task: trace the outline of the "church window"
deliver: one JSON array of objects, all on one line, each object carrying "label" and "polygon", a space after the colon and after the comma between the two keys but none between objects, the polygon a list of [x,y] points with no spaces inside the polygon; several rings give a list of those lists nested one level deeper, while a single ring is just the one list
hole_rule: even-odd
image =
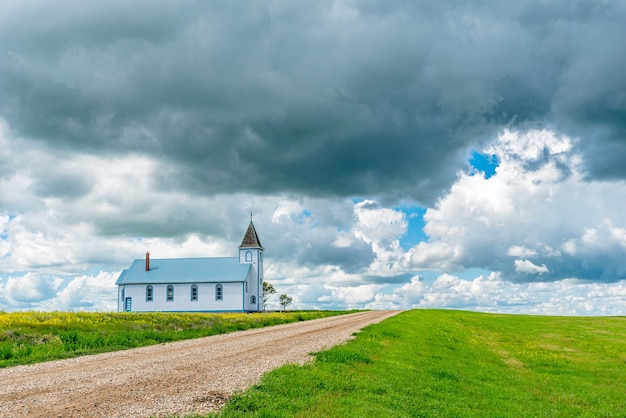
[{"label": "church window", "polygon": [[248,262],[252,262],[252,253],[251,251],[247,251],[245,255],[245,261]]},{"label": "church window", "polygon": [[172,285],[168,285],[167,288],[166,297],[166,301],[170,302],[173,301],[174,301],[174,286]]},{"label": "church window", "polygon": [[192,284],[194,285],[191,285],[191,301],[198,301],[198,287],[196,284]]},{"label": "church window", "polygon": [[223,287],[221,284],[217,284],[215,290],[215,297],[216,301],[222,301],[223,299]]},{"label": "church window", "polygon": [[254,295],[252,295],[250,299],[251,304],[256,304],[256,296]]},{"label": "church window", "polygon": [[153,287],[152,285],[148,285],[146,288],[146,302],[153,302]]}]

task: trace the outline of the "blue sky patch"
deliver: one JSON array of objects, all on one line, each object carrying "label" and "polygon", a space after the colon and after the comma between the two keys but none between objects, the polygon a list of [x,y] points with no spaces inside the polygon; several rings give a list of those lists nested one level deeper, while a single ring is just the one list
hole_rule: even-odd
[{"label": "blue sky patch", "polygon": [[474,173],[479,172],[485,173],[484,174],[485,179],[488,179],[494,175],[499,164],[499,160],[496,154],[491,155],[482,153],[472,149],[471,157],[468,161],[474,170],[473,170],[472,174],[476,174]]},{"label": "blue sky patch", "polygon": [[405,250],[407,250],[418,244],[419,242],[426,241],[428,238],[423,229],[425,225],[424,219],[423,217],[426,211],[426,208],[415,206],[411,206],[407,207],[399,207],[395,209],[405,213],[408,223],[407,233],[402,237],[400,239],[400,246]]}]

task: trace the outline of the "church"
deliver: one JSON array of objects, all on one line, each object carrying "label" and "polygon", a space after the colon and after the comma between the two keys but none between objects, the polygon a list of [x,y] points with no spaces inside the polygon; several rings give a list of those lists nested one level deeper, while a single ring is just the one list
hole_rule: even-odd
[{"label": "church", "polygon": [[239,248],[237,257],[185,258],[175,259],[150,259],[150,252],[146,253],[145,259],[135,259],[128,269],[123,270],[116,282],[118,286],[118,312],[132,312],[168,311],[173,312],[257,312],[263,310],[263,249],[253,223],[252,219]]}]

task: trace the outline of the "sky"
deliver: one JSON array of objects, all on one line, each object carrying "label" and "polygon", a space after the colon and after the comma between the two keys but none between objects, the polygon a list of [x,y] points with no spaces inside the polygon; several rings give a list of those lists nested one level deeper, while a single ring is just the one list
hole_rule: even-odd
[{"label": "sky", "polygon": [[114,0],[103,2],[26,0],[0,2],[0,310],[67,310],[108,311],[117,309],[115,281],[122,270],[149,251],[152,258],[235,256],[251,215],[265,251],[265,280],[293,298],[293,309],[392,309],[439,308],[544,315],[626,315],[626,15],[626,3],[617,0],[493,1],[227,1]]}]

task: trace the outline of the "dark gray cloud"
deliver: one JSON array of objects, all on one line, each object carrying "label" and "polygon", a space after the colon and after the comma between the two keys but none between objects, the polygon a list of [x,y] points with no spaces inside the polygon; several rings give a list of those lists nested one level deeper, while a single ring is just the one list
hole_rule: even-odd
[{"label": "dark gray cloud", "polygon": [[61,170],[59,171],[47,170],[46,173],[39,176],[38,181],[34,186],[34,192],[38,195],[44,197],[51,197],[51,196],[71,199],[80,197],[86,194],[92,188],[93,182],[78,170],[68,171],[70,170]]},{"label": "dark gray cloud", "polygon": [[[626,58],[626,12],[621,2],[519,2],[515,4],[477,1],[450,6],[435,2],[310,2],[305,4],[288,2],[109,2],[97,5],[69,2],[26,1],[0,7],[0,111],[16,134],[57,147],[97,154],[144,153],[159,157],[171,170],[158,179],[160,186],[208,195],[224,192],[289,193],[318,196],[377,196],[390,199],[411,198],[425,204],[432,203],[454,180],[469,151],[505,126],[550,126],[581,137],[589,176],[626,177],[626,80],[622,74]],[[49,193],[62,179],[41,185],[41,194]],[[70,193],[81,193],[83,185],[76,183]]]}]

